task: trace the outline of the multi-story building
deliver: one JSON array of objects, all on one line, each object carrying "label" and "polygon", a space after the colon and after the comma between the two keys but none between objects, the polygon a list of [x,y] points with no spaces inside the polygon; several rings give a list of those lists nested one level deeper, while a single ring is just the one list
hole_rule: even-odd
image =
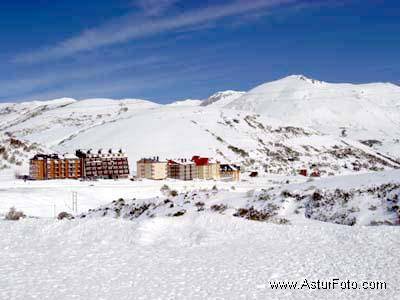
[{"label": "multi-story building", "polygon": [[138,161],[137,162],[137,177],[140,178],[144,178],[156,180],[161,180],[167,178],[167,162],[165,161],[161,161],[160,162],[159,157],[155,157],[151,158],[143,158]]},{"label": "multi-story building", "polygon": [[197,172],[195,164],[191,161],[186,159],[177,159],[173,160],[168,160],[167,169],[168,178],[170,178],[182,180],[192,180],[197,177]]},{"label": "multi-story building", "polygon": [[94,152],[91,150],[86,151],[82,150],[77,150],[76,153],[77,157],[79,157],[82,171],[82,177],[89,179],[114,179],[125,178],[129,177],[129,166],[128,159],[124,152],[121,149],[117,151],[110,149],[107,152],[101,149]]},{"label": "multi-story building", "polygon": [[81,177],[81,171],[80,162],[79,158],[74,155],[69,154],[65,154],[61,156],[57,154],[36,154],[30,161],[29,178],[36,180],[59,179],[76,179]]},{"label": "multi-story building", "polygon": [[240,179],[240,166],[232,164],[221,164],[220,167],[220,176],[222,180],[226,180],[239,181]]},{"label": "multi-story building", "polygon": [[197,156],[193,156],[192,159],[196,166],[197,176],[197,178],[202,179],[208,179],[219,180],[220,178],[220,163],[217,161],[213,159],[204,157]]}]

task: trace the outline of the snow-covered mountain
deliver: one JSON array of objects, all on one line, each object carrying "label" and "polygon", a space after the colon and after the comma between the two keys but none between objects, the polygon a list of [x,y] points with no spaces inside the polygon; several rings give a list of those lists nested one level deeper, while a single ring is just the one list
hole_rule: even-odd
[{"label": "snow-covered mountain", "polygon": [[197,106],[201,105],[202,101],[202,100],[191,99],[188,99],[184,100],[180,100],[173,102],[167,105],[170,106]]},{"label": "snow-covered mountain", "polygon": [[245,94],[245,92],[234,91],[232,90],[228,90],[226,91],[218,92],[212,95],[207,99],[203,101],[200,105],[203,106],[207,106],[211,105],[215,107],[222,107],[229,104],[230,103]]},{"label": "snow-covered mountain", "polygon": [[255,112],[264,116],[282,120],[286,123],[313,128],[321,132],[334,135],[345,135],[353,139],[364,141],[368,144],[373,144],[377,149],[400,157],[400,143],[399,139],[400,133],[400,86],[389,83],[353,84],[341,84],[329,83],[307,78],[302,75],[293,75],[279,80],[263,84],[251,90],[225,106],[225,108],[235,109]]},{"label": "snow-covered mountain", "polygon": [[[203,102],[196,100],[185,100],[163,105],[144,100],[132,99],[113,100],[109,99],[90,99],[78,101],[68,98],[37,102],[0,104],[0,133],[29,143],[35,143],[58,152],[70,152],[80,148],[125,148],[132,164],[142,156],[178,157],[190,157],[194,155],[212,156],[222,161],[241,163],[245,170],[258,170],[262,172],[292,174],[300,168],[312,169],[319,168],[326,175],[342,174],[355,171],[378,170],[400,166],[393,157],[400,157],[395,147],[399,129],[400,99],[400,88],[390,84],[371,84],[365,85],[331,84],[310,79],[303,76],[290,76],[283,79],[262,85],[246,93],[231,91],[219,92]],[[391,141],[393,148],[388,150]]]},{"label": "snow-covered mountain", "polygon": [[[48,101],[0,104],[0,239],[2,275],[7,280],[0,280],[0,299],[53,298],[139,298],[234,298],[241,294],[243,298],[308,298],[313,296],[326,299],[343,298],[343,289],[338,288],[320,293],[304,289],[294,293],[270,284],[341,277],[356,282],[385,283],[378,289],[349,289],[349,298],[378,298],[395,299],[398,294],[398,255],[399,227],[375,225],[400,225],[400,168],[400,164],[388,152],[400,157],[395,141],[398,135],[398,87],[389,84],[351,85],[328,84],[296,75],[255,88],[248,93],[236,92],[217,93],[204,101],[186,100],[164,105],[137,99],[91,99],[78,101],[67,98]],[[164,158],[189,157],[193,155],[215,156],[219,161],[240,163],[244,171],[259,171],[264,176],[252,177],[246,172],[238,182],[204,180],[101,180],[92,182],[72,180],[25,181],[6,178],[17,171],[27,172],[28,158],[39,152],[71,152],[78,148],[117,148],[125,148],[132,168],[139,157],[156,155]],[[319,169],[323,178],[316,179],[293,175],[303,168],[310,170]],[[28,217],[22,221],[9,221],[13,206]],[[57,216],[73,216],[73,220],[56,220]],[[331,223],[353,226],[337,226]]]}]

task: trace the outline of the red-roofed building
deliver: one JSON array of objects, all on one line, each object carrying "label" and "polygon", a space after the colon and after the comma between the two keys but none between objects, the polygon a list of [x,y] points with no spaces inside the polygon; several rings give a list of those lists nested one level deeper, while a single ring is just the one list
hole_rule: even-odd
[{"label": "red-roofed building", "polygon": [[193,156],[192,159],[196,166],[197,176],[197,178],[202,179],[210,179],[219,180],[220,178],[220,164],[219,162],[209,158],[197,156]]},{"label": "red-roofed building", "polygon": [[208,165],[209,163],[209,158],[201,157],[197,156],[193,156],[192,160],[196,165],[197,166],[201,166]]}]

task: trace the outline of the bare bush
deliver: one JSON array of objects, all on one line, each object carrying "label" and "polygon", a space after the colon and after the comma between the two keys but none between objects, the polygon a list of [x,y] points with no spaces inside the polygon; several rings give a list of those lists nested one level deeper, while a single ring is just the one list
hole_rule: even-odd
[{"label": "bare bush", "polygon": [[248,198],[252,198],[253,197],[255,193],[255,189],[251,189],[246,192],[246,197]]},{"label": "bare bush", "polygon": [[161,193],[166,196],[169,196],[170,192],[171,191],[169,186],[165,184],[160,188]]},{"label": "bare bush", "polygon": [[223,204],[215,204],[210,207],[210,208],[212,211],[219,212],[221,213],[227,209],[227,206]]},{"label": "bare bush", "polygon": [[5,219],[7,220],[11,220],[16,221],[22,218],[25,218],[26,216],[22,211],[18,211],[14,208],[16,207],[11,207],[8,213],[6,214]]},{"label": "bare bush", "polygon": [[72,214],[65,212],[60,212],[57,217],[58,220],[62,220],[65,219],[70,220],[74,219],[74,216]]}]

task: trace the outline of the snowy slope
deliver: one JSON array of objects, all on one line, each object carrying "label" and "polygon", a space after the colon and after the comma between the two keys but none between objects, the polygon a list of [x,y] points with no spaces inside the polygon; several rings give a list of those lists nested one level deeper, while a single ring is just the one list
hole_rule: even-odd
[{"label": "snowy slope", "polygon": [[185,100],[181,100],[173,102],[169,104],[166,105],[168,106],[199,106],[202,102],[201,100],[187,99]]},{"label": "snowy slope", "polygon": [[400,157],[400,144],[398,140],[400,133],[400,87],[390,83],[352,84],[336,84],[319,81],[300,75],[294,75],[279,80],[263,84],[251,90],[236,100],[226,105],[226,108],[251,111],[270,117],[277,118],[291,124],[313,128],[325,133],[340,135],[342,128],[346,128],[346,133],[350,138],[358,140],[378,140],[384,144],[382,149]]},{"label": "snowy slope", "polygon": [[69,98],[63,98],[47,101],[37,101],[18,103],[0,103],[0,130],[6,130],[14,125],[25,122],[33,118],[35,118],[49,111],[67,106],[76,102],[76,100]]},{"label": "snowy slope", "polygon": [[[26,113],[29,117],[13,123],[4,125],[6,130],[11,132],[15,135],[33,141],[51,146],[73,135],[99,125],[108,123],[131,116],[138,111],[150,109],[158,107],[158,104],[144,100],[130,99],[115,100],[109,99],[88,99],[80,101],[70,101],[62,105],[50,108],[47,104],[46,109],[35,115],[36,107],[27,107],[23,104],[15,104],[16,110],[21,110],[20,105],[23,106],[24,116]],[[2,123],[5,123],[1,117]]]},{"label": "snowy slope", "polygon": [[[311,169],[317,167],[323,171],[323,175],[345,174],[358,169],[362,171],[379,170],[400,166],[390,157],[400,157],[395,140],[399,133],[399,87],[389,84],[371,84],[365,85],[333,84],[317,81],[300,76],[290,76],[284,79],[262,85],[246,93],[233,91],[216,93],[203,102],[190,99],[163,105],[144,100],[130,99],[115,100],[109,99],[91,99],[78,101],[68,98],[49,101],[15,104],[1,104],[0,109],[0,131],[30,143],[36,143],[59,152],[70,152],[80,148],[125,148],[133,166],[136,160],[144,156],[177,157],[190,157],[194,155],[212,156],[222,161],[242,163],[244,170],[255,170],[271,173],[291,174],[301,168]],[[373,149],[356,141],[357,140],[373,145]],[[346,127],[346,136],[341,136],[342,127]]]},{"label": "snowy slope", "polygon": [[[2,251],[0,257],[0,299],[6,299],[239,299],[396,299],[400,292],[398,283],[400,267],[398,256],[399,227],[349,227],[317,223],[300,226],[284,226],[255,222],[247,222],[237,218],[218,216],[214,214],[204,214],[197,216],[187,216],[176,218],[155,218],[140,222],[126,221],[108,218],[73,221],[39,220],[26,220],[19,222],[0,221],[0,247]],[[308,288],[295,290],[273,289],[269,286],[271,281],[302,281],[330,280],[338,278],[342,281],[384,281],[388,285],[386,289],[369,290],[355,289],[312,290]]]},{"label": "snowy slope", "polygon": [[[395,139],[399,136],[399,88],[389,84],[354,85],[325,83],[298,76],[291,77],[261,86],[247,93],[227,91],[215,94],[205,101],[189,100],[163,105],[136,99],[91,99],[79,101],[67,98],[40,102],[0,104],[0,169],[0,193],[0,299],[254,299],[395,299],[399,295],[400,265],[398,257],[399,226],[362,226],[367,225],[399,225],[400,173],[399,164],[384,152],[400,157]],[[39,151],[71,152],[78,148],[109,148],[125,148],[132,170],[140,157],[157,155],[162,158],[189,157],[196,155],[213,156],[222,161],[240,163],[244,171],[258,170],[261,176],[253,178],[244,173],[240,182],[194,180],[190,181],[167,180],[159,181],[101,180],[92,182],[73,180],[29,181],[11,179],[5,175],[20,169],[26,173],[28,158]],[[387,289],[284,290],[271,288],[271,281],[333,280],[385,281]],[[31,217],[18,221],[5,221],[3,217],[12,205]],[[299,168],[320,169],[323,178],[312,179],[296,175]],[[50,219],[63,210],[81,217],[70,221]],[[160,192],[164,184],[179,192],[177,196]],[[376,140],[382,141],[382,146],[373,142],[372,148],[356,140]],[[77,211],[72,211],[72,195],[77,197]],[[347,137],[340,136],[342,126],[347,128]]]},{"label": "snowy slope", "polygon": [[120,101],[99,99],[74,102],[66,106],[43,112],[39,117],[32,117],[7,129],[12,134],[22,139],[43,144],[61,153],[73,151],[80,148],[122,148],[126,150],[133,167],[134,162],[144,156],[158,156],[162,158],[181,157],[190,157],[194,155],[212,156],[224,162],[241,163],[244,170],[256,169],[262,172],[288,174],[296,173],[299,168],[319,168],[325,176],[352,172],[354,164],[361,165],[361,171],[374,170],[397,167],[398,164],[376,153],[366,146],[350,140],[321,134],[313,130],[286,126],[283,122],[242,111],[223,109],[211,106],[161,105],[139,100],[124,100]]},{"label": "snowy slope", "polygon": [[212,95],[201,103],[201,106],[208,106],[210,105],[214,107],[222,107],[228,104],[242,96],[245,92],[234,91],[232,90],[228,90],[226,91],[218,92]]},{"label": "snowy slope", "polygon": [[310,168],[314,165],[322,170],[325,175],[352,172],[354,163],[360,162],[363,170],[376,170],[395,167],[399,165],[371,151],[368,147],[358,143],[349,143],[342,139],[332,137],[299,128],[285,127],[278,122],[240,112],[197,107],[175,107],[165,106],[157,109],[138,112],[130,117],[124,118],[111,123],[105,123],[88,129],[60,142],[53,149],[64,152],[79,148],[94,148],[98,147],[107,148],[121,147],[126,150],[132,163],[144,156],[159,156],[163,158],[180,157],[191,157],[195,155],[210,156],[215,157],[221,161],[242,163],[244,170],[256,169],[267,172],[274,173],[290,174],[303,167]]},{"label": "snowy slope", "polygon": [[[132,220],[140,220],[157,217],[175,217],[190,214],[201,214],[212,212],[228,216],[244,218],[249,220],[282,224],[303,224],[314,220],[351,226],[380,225],[400,225],[400,189],[399,170],[386,172],[358,175],[345,176],[340,179],[330,178],[311,182],[293,183],[287,177],[289,183],[283,184],[278,182],[274,184],[264,180],[264,188],[257,191],[249,189],[245,192],[229,189],[218,189],[217,183],[212,189],[194,189],[180,193],[171,193],[171,188],[167,185],[161,189],[163,193],[161,197],[139,199],[119,198],[106,205],[92,209],[79,215],[78,218],[96,218],[108,216]],[[166,183],[174,185],[174,181]]]},{"label": "snowy slope", "polygon": [[38,153],[42,152],[51,151],[36,143],[32,143],[24,140],[20,140],[16,138],[0,133],[0,180],[9,177],[15,177],[16,175],[20,175],[27,174],[29,158]]}]

